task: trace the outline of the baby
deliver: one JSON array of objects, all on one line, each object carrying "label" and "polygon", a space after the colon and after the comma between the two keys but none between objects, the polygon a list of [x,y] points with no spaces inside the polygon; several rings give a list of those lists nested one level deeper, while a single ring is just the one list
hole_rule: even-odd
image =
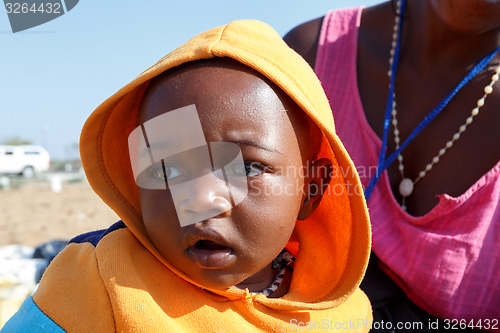
[{"label": "baby", "polygon": [[288,48],[273,29],[258,21],[237,21],[228,25],[207,31],[172,52],[106,101],[91,115],[82,132],[81,143],[82,161],[92,188],[123,220],[106,229],[78,236],[55,258],[47,270],[36,293],[27,300],[2,331],[37,330],[96,332],[204,331],[208,332],[295,331],[299,328],[368,331],[371,323],[371,309],[367,298],[358,288],[366,267],[370,248],[370,233],[368,216],[359,179],[349,157],[335,133],[329,104],[314,73],[301,57]]}]

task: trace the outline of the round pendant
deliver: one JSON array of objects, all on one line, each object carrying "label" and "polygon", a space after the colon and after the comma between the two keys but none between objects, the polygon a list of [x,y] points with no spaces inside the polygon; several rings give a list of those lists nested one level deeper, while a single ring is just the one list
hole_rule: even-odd
[{"label": "round pendant", "polygon": [[412,180],[408,178],[404,178],[401,182],[399,187],[399,191],[402,197],[408,197],[412,193],[414,188],[414,184]]}]

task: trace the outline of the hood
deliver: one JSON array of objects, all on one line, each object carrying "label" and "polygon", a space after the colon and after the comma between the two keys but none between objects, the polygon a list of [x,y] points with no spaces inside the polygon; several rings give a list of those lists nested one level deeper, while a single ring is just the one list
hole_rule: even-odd
[{"label": "hood", "polygon": [[360,181],[354,165],[336,133],[330,105],[316,76],[308,64],[284,42],[270,26],[258,21],[242,20],[209,30],[193,38],[164,57],[100,105],[90,116],[83,129],[80,142],[81,158],[89,183],[102,200],[116,212],[139,241],[165,265],[182,278],[196,285],[196,283],[168,263],[160,254],[148,237],[142,220],[138,188],[134,180],[128,149],[128,136],[137,126],[138,111],[143,95],[150,80],[164,71],[187,62],[216,57],[230,57],[254,69],[272,81],[295,101],[323,132],[324,138],[319,157],[328,157],[333,163],[332,179],[320,204],[314,213],[305,221],[297,221],[295,230],[286,248],[296,256],[291,286],[288,294],[280,298],[269,298],[234,289],[212,290],[216,294],[233,299],[254,297],[266,306],[278,309],[324,309],[334,307],[344,302],[359,285],[364,274],[369,257],[371,236],[368,214]]}]

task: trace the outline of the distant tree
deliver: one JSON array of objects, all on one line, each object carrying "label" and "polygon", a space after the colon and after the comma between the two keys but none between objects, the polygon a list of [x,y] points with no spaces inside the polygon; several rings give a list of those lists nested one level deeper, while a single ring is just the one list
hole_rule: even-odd
[{"label": "distant tree", "polygon": [[3,144],[8,145],[29,145],[33,144],[32,141],[23,139],[19,137],[15,136],[17,137],[13,137],[9,138],[3,140]]}]

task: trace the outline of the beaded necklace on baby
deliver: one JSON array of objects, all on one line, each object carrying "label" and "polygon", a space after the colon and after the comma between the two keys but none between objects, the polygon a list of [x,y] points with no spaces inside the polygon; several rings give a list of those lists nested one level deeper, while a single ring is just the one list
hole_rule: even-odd
[{"label": "beaded necklace on baby", "polygon": [[[400,44],[403,19],[406,4],[406,0],[398,0],[396,4],[396,12],[392,46],[390,53],[390,68],[388,75],[390,79],[388,100],[386,107],[384,123],[384,131],[381,149],[379,155],[376,175],[371,180],[369,185],[364,192],[367,201],[372,193],[374,187],[383,171],[397,158],[399,164],[398,168],[401,174],[402,178],[399,188],[400,193],[402,197],[402,208],[406,210],[405,200],[413,191],[414,185],[426,175],[454,143],[472,122],[474,117],[478,115],[480,109],[484,104],[486,98],[493,90],[493,85],[498,81],[500,72],[500,64],[496,69],[495,74],[492,76],[490,84],[484,88],[484,96],[477,101],[477,106],[472,110],[471,114],[452,137],[425,168],[414,181],[404,176],[404,170],[403,159],[401,152],[420,132],[424,128],[434,119],[464,85],[485,68],[488,63],[494,58],[500,48],[498,47],[479,62],[462,80],[449,95],[445,97],[441,103],[425,117],[423,121],[417,126],[400,147],[400,143],[395,98],[394,86],[396,70],[399,58]],[[394,128],[393,132],[396,149],[386,160],[387,137],[390,122]]]},{"label": "beaded necklace on baby", "polygon": [[277,271],[276,277],[270,285],[263,290],[258,292],[252,292],[253,295],[262,294],[267,297],[269,296],[280,287],[284,277],[286,267],[292,263],[295,259],[292,254],[285,250],[273,260],[272,264],[272,268]]}]

